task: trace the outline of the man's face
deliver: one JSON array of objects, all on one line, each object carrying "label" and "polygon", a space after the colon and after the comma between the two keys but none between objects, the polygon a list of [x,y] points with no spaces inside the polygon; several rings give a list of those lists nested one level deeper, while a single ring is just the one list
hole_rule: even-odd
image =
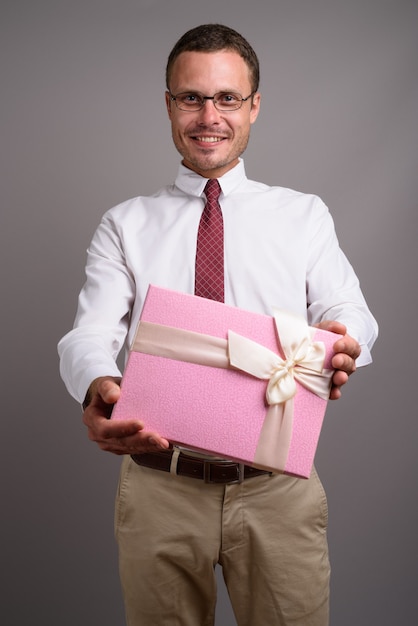
[{"label": "man's face", "polygon": [[[202,110],[193,112],[179,110],[167,91],[166,98],[168,114],[171,121],[173,141],[177,149],[182,156],[184,165],[206,178],[218,178],[237,164],[238,158],[244,151],[248,142],[251,124],[257,119],[260,103],[260,94],[256,93],[253,97],[242,103],[241,108],[235,111],[221,112],[216,109],[212,100],[206,100]],[[235,92],[246,98],[252,91],[248,67],[240,55],[233,51],[225,50],[211,53],[201,52],[182,52],[174,63],[170,80],[170,91],[174,95],[185,92],[193,92],[209,97],[220,92]]]}]

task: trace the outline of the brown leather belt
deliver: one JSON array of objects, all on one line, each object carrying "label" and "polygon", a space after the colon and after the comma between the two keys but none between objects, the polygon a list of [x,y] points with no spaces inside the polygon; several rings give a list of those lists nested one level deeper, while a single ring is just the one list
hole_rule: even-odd
[{"label": "brown leather belt", "polygon": [[[214,462],[180,453],[177,460],[176,471],[178,475],[204,480],[205,483],[220,483],[224,484],[241,482],[245,479],[262,475],[269,474],[270,472],[234,462]],[[165,451],[131,455],[131,457],[138,465],[154,469],[170,472],[173,453],[172,449]]]}]

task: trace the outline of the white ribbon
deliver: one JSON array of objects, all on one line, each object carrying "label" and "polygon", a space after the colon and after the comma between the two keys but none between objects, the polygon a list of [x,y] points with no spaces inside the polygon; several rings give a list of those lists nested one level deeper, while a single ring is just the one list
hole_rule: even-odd
[{"label": "white ribbon", "polygon": [[[274,318],[279,341],[285,358],[258,343],[232,331],[228,331],[228,341],[229,357],[231,365],[256,377],[269,380],[265,396],[269,405],[278,404],[285,402],[293,397],[297,392],[296,380],[305,387],[327,401],[329,395],[331,370],[322,371],[326,353],[323,342],[312,341],[315,329],[309,327],[303,317],[283,310],[274,309]],[[325,376],[328,371],[330,376]]]},{"label": "white ribbon", "polygon": [[232,331],[228,332],[228,343],[229,357],[231,365],[258,378],[267,380],[266,399],[269,406],[260,436],[254,461],[264,465],[275,467],[279,457],[281,467],[285,467],[292,435],[293,415],[293,399],[297,391],[296,381],[323,399],[328,400],[333,370],[323,369],[326,352],[323,342],[312,341],[316,329],[310,328],[303,317],[287,311],[274,309],[274,318],[279,341],[284,357],[257,343]]}]

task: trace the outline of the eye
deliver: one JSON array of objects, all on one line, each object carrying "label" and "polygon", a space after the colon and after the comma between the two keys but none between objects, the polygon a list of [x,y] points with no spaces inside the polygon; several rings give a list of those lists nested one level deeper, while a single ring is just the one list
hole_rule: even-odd
[{"label": "eye", "polygon": [[178,96],[182,103],[187,104],[192,104],[201,103],[201,98],[198,94],[190,92],[191,93],[185,93]]},{"label": "eye", "polygon": [[226,92],[225,93],[221,93],[217,95],[217,100],[220,104],[228,106],[228,105],[232,105],[233,106],[237,104],[241,101],[241,98],[239,94]]}]

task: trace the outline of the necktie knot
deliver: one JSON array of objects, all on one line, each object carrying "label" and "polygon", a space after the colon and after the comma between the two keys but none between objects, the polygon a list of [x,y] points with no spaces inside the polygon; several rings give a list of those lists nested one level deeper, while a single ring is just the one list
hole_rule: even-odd
[{"label": "necktie knot", "polygon": [[209,179],[205,187],[205,192],[208,203],[218,202],[218,200],[221,190],[219,183],[217,179]]}]

